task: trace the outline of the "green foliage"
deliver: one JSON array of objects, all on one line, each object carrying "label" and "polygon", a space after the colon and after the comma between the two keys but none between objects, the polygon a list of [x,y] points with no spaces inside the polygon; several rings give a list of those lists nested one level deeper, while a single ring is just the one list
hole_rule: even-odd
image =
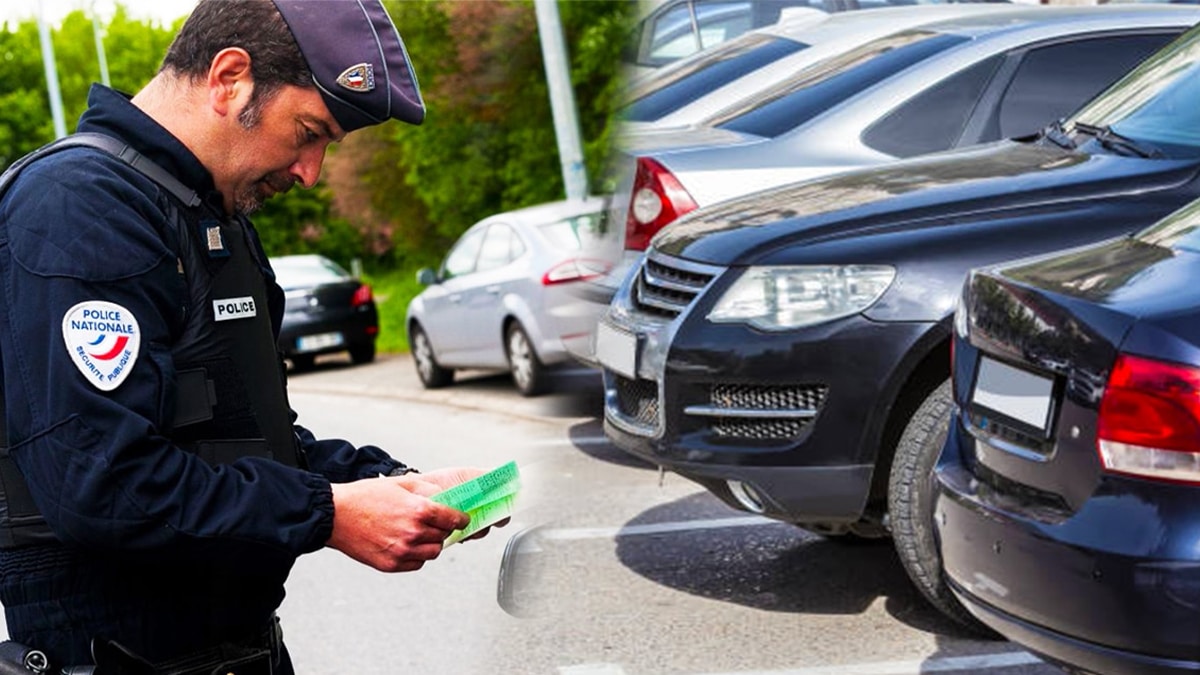
[{"label": "green foliage", "polygon": [[382,353],[407,352],[409,348],[404,320],[409,302],[425,288],[416,281],[416,273],[419,267],[410,265],[405,267],[365,274],[363,279],[372,287],[379,315],[380,331],[376,345],[378,351]]}]

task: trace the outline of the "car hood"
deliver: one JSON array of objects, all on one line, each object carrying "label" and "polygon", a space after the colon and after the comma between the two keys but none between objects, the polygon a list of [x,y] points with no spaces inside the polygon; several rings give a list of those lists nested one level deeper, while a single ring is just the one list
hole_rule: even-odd
[{"label": "car hood", "polygon": [[1004,141],[997,143],[903,161],[767,190],[695,211],[659,233],[651,245],[656,251],[698,262],[719,265],[745,265],[781,248],[863,235],[1002,218],[1018,214],[1033,217],[1040,213],[1060,214],[1073,208],[1095,208],[1097,201],[1170,189],[1184,184],[1196,175],[1196,160],[1153,160],[1066,150],[1038,144]]}]

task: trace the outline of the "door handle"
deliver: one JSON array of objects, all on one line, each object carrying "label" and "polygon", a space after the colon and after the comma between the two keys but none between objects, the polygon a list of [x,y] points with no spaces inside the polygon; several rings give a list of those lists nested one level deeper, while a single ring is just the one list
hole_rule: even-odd
[{"label": "door handle", "polygon": [[499,294],[501,289],[499,285],[488,286],[485,290],[490,294],[495,295]]},{"label": "door handle", "polygon": [[461,294],[456,293],[448,296],[448,300],[453,303],[459,303],[462,297]]}]

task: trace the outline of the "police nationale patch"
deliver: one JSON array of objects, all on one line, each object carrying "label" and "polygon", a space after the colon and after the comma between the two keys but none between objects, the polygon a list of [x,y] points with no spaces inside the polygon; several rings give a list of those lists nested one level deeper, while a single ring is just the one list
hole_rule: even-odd
[{"label": "police nationale patch", "polygon": [[72,361],[93,386],[104,391],[114,390],[124,381],[132,370],[139,354],[140,342],[140,331],[138,323],[132,312],[119,305],[103,301],[86,301],[69,308],[63,319],[62,332],[65,344]]},{"label": "police nationale patch", "polygon": [[375,83],[372,64],[367,63],[362,63],[350,67],[345,70],[337,77],[336,82],[343,87],[349,90],[361,93],[371,92],[375,87]]}]

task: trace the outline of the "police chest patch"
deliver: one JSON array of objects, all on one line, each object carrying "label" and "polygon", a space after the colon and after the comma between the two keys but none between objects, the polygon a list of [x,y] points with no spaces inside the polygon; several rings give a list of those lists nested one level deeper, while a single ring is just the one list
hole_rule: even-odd
[{"label": "police chest patch", "polygon": [[256,308],[254,298],[249,296],[235,298],[219,299],[213,301],[214,320],[221,321],[256,317]]},{"label": "police chest patch", "polygon": [[64,316],[62,327],[63,338],[70,357],[80,371],[93,386],[104,391],[114,390],[123,382],[132,370],[139,354],[140,342],[140,330],[137,320],[131,312],[120,305],[103,301],[84,301],[70,308]]}]

